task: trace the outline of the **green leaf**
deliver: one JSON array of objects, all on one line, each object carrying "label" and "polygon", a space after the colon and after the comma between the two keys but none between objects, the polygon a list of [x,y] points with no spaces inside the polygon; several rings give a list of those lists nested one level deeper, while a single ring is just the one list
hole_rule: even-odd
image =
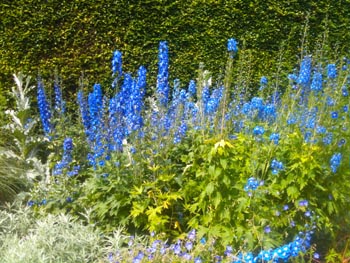
[{"label": "green leaf", "polygon": [[220,159],[220,163],[223,169],[225,170],[227,167],[227,160],[225,159]]},{"label": "green leaf", "polygon": [[212,181],[208,183],[205,189],[205,193],[208,195],[211,195],[214,191],[215,190],[215,186],[214,181],[213,183]]},{"label": "green leaf", "polygon": [[290,198],[294,200],[298,198],[300,194],[300,192],[298,188],[294,186],[289,186],[287,189],[287,194]]}]

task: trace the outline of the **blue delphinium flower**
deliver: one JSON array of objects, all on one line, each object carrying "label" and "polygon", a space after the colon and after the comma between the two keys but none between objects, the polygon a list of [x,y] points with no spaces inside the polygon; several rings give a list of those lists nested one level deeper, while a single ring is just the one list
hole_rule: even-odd
[{"label": "blue delphinium flower", "polygon": [[277,133],[272,133],[269,138],[271,142],[272,140],[276,146],[277,145],[278,145],[280,137],[281,136]]},{"label": "blue delphinium flower", "polygon": [[316,133],[319,134],[323,134],[328,130],[323,126],[317,125],[316,128]]},{"label": "blue delphinium flower", "polygon": [[256,190],[257,188],[260,184],[259,180],[253,177],[250,177],[247,182],[245,186],[244,187],[244,191],[248,192],[252,190]]},{"label": "blue delphinium flower", "polygon": [[267,85],[268,81],[267,77],[266,76],[262,76],[260,80],[260,84],[263,85]]},{"label": "blue delphinium flower", "polygon": [[293,82],[296,82],[298,77],[297,76],[296,74],[289,74],[288,77],[289,80]]},{"label": "blue delphinium flower", "polygon": [[187,237],[189,240],[194,241],[196,238],[196,231],[197,230],[193,229],[188,233]]},{"label": "blue delphinium flower", "polygon": [[261,126],[256,126],[255,128],[254,126],[253,133],[253,134],[257,136],[262,135],[263,135],[265,131],[263,127]]},{"label": "blue delphinium flower", "polygon": [[113,77],[117,73],[119,78],[122,74],[122,53],[119,51],[117,50],[113,52],[112,63],[112,69]]},{"label": "blue delphinium flower", "polygon": [[227,256],[232,255],[233,251],[233,250],[232,246],[228,245],[227,244],[226,249],[224,252],[224,255]]},{"label": "blue delphinium flower", "polygon": [[140,93],[141,100],[144,96],[145,96],[147,83],[146,77],[147,73],[147,69],[144,66],[140,66],[138,70],[137,77],[137,89]]},{"label": "blue delphinium flower", "polygon": [[326,98],[326,104],[329,106],[334,106],[335,104],[335,102],[333,98],[329,96]]},{"label": "blue delphinium flower", "polygon": [[347,97],[349,94],[348,88],[346,86],[342,86],[342,96]]},{"label": "blue delphinium flower", "polygon": [[264,103],[262,98],[258,97],[254,97],[251,99],[251,103],[250,104],[253,110],[257,110],[259,111],[263,109],[264,107]]},{"label": "blue delphinium flower", "polygon": [[54,109],[59,113],[64,113],[65,109],[64,108],[64,103],[62,99],[62,92],[60,87],[56,81],[54,83],[54,92],[55,98]]},{"label": "blue delphinium flower", "polygon": [[342,154],[340,153],[335,153],[331,158],[330,162],[330,166],[333,173],[336,173],[337,170],[340,165],[340,163],[342,159]]},{"label": "blue delphinium flower", "polygon": [[244,262],[251,263],[253,263],[254,256],[253,255],[251,252],[249,252],[245,254],[244,257]]},{"label": "blue delphinium flower", "polygon": [[347,141],[343,138],[341,139],[340,139],[338,143],[338,147],[339,147],[343,146],[346,142]]},{"label": "blue delphinium flower", "polygon": [[311,85],[311,90],[316,91],[322,91],[322,82],[323,82],[322,78],[322,74],[319,72],[315,72],[313,75]]},{"label": "blue delphinium flower", "polygon": [[27,202],[27,206],[31,207],[35,205],[37,203],[35,201],[31,200]]},{"label": "blue delphinium flower", "polygon": [[222,100],[223,90],[223,85],[222,87],[215,89],[214,89],[212,93],[208,99],[206,104],[205,107],[205,112],[206,114],[215,115],[220,104],[221,98]]},{"label": "blue delphinium flower", "polygon": [[274,158],[271,162],[270,166],[272,170],[272,174],[276,175],[277,173],[278,175],[278,172],[284,169],[283,163],[278,161],[275,159]]},{"label": "blue delphinium flower", "polygon": [[234,54],[238,52],[238,46],[237,48],[238,43],[236,39],[232,38],[228,39],[227,45],[227,49],[230,54],[230,57],[233,58]]},{"label": "blue delphinium flower", "polygon": [[51,111],[45,93],[44,87],[41,81],[39,79],[38,83],[37,98],[39,111],[41,120],[45,134],[47,135],[52,131],[51,118]]},{"label": "blue delphinium flower", "polygon": [[299,75],[297,81],[297,83],[303,86],[307,86],[309,84],[311,71],[312,61],[311,56],[305,56],[302,61],[301,63]]},{"label": "blue delphinium flower", "polygon": [[327,74],[328,78],[333,79],[337,77],[337,72],[336,65],[334,64],[328,64],[327,67]]},{"label": "blue delphinium flower", "polygon": [[322,140],[325,145],[328,145],[332,142],[333,138],[333,134],[332,132],[329,132],[325,133],[325,135]]},{"label": "blue delphinium flower", "polygon": [[135,257],[133,259],[132,263],[141,263],[143,258],[144,258],[144,253],[140,251],[139,251],[138,255]]},{"label": "blue delphinium flower", "polygon": [[188,91],[191,96],[194,96],[196,93],[197,92],[196,87],[196,82],[194,80],[190,80],[188,88]]},{"label": "blue delphinium flower", "polygon": [[308,205],[308,201],[304,199],[304,200],[299,201],[299,206],[303,207],[307,207]]},{"label": "blue delphinium flower", "polygon": [[260,80],[260,86],[259,90],[263,90],[267,85],[268,84],[268,80],[266,76],[262,76]]},{"label": "blue delphinium flower", "polygon": [[269,233],[271,232],[271,227],[270,226],[266,226],[264,229],[264,232],[268,234]]},{"label": "blue delphinium flower", "polygon": [[332,113],[331,111],[331,118],[333,119],[337,119],[338,117],[338,112],[337,111],[333,111]]},{"label": "blue delphinium flower", "polygon": [[166,107],[168,103],[169,90],[168,75],[169,75],[168,71],[169,65],[168,50],[168,46],[166,41],[161,41],[159,45],[158,61],[158,65],[157,86],[157,93],[159,101],[162,106]]},{"label": "blue delphinium flower", "polygon": [[72,161],[73,157],[72,156],[73,146],[73,142],[72,138],[67,138],[64,140],[63,147],[63,153],[62,160],[58,163],[55,166],[53,170],[53,175],[58,175],[62,174],[63,170],[63,169],[67,168]]},{"label": "blue delphinium flower", "polygon": [[80,165],[76,165],[75,167],[74,165],[72,170],[67,172],[67,176],[70,177],[72,177],[78,174],[80,169]]}]

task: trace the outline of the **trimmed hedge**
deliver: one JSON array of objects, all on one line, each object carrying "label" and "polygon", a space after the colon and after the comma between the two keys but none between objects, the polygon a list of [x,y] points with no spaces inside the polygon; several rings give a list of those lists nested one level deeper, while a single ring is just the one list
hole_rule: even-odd
[{"label": "trimmed hedge", "polygon": [[0,6],[0,33],[0,88],[12,86],[12,73],[19,71],[36,76],[51,77],[56,70],[64,81],[63,85],[73,91],[79,84],[79,79],[83,74],[90,85],[95,82],[109,83],[111,54],[116,49],[123,51],[123,65],[125,71],[135,71],[140,64],[145,65],[153,78],[148,81],[154,86],[157,67],[157,49],[160,39],[169,41],[171,68],[171,78],[180,77],[184,86],[192,78],[196,78],[196,71],[200,62],[204,62],[207,69],[218,75],[223,71],[226,57],[226,43],[228,38],[235,37],[249,51],[247,56],[252,64],[252,79],[256,79],[262,75],[272,74],[278,52],[283,44],[286,67],[292,67],[297,60],[296,54],[300,54],[300,44],[307,19],[309,27],[308,37],[310,44],[321,38],[324,32],[329,31],[327,40],[333,50],[336,46],[339,52],[346,53],[350,37],[348,26],[350,22],[350,1],[316,0],[307,1],[301,0],[281,1],[235,0],[207,1],[165,0],[119,1],[105,0],[94,1],[84,0],[23,0],[13,1],[3,0]]}]

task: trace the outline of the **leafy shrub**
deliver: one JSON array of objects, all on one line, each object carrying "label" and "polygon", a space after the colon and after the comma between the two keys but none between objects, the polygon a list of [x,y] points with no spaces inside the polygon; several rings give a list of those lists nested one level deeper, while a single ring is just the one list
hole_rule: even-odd
[{"label": "leafy shrub", "polygon": [[[101,84],[94,84],[92,92],[79,91],[78,100],[85,140],[68,137],[64,139],[60,157],[52,160],[52,175],[49,181],[38,184],[29,203],[36,211],[53,212],[66,212],[79,215],[83,208],[91,209],[90,222],[107,232],[112,232],[116,225],[122,225],[131,233],[141,234],[152,231],[167,237],[172,241],[194,228],[198,230],[199,235],[218,240],[222,250],[225,245],[231,244],[243,251],[257,254],[261,249],[269,251],[292,241],[300,231],[313,236],[321,248],[328,246],[316,238],[325,235],[329,240],[338,230],[340,220],[347,226],[348,194],[348,184],[344,183],[349,175],[348,162],[350,151],[346,140],[349,136],[348,122],[349,118],[349,78],[348,59],[343,60],[338,64],[325,62],[323,58],[307,56],[303,57],[298,71],[287,76],[279,83],[280,76],[274,82],[265,77],[261,78],[258,94],[252,96],[242,77],[235,79],[234,64],[242,65],[241,58],[230,44],[225,78],[212,85],[210,74],[202,69],[198,80],[190,82],[188,89],[182,89],[178,80],[171,86],[169,79],[169,60],[167,42],[161,42],[159,46],[159,57],[157,83],[154,93],[146,101],[146,70],[141,65],[135,77],[123,71],[118,51],[113,55],[113,85],[103,93]],[[89,152],[86,156],[72,157],[81,153],[82,145],[86,146]],[[47,114],[41,114],[42,123],[51,123]],[[55,135],[55,130],[45,130],[47,136]],[[66,134],[73,134],[74,127]],[[326,255],[327,248],[321,251]]]},{"label": "leafy shrub", "polygon": [[72,217],[61,214],[56,216],[50,215],[41,219],[34,218],[29,208],[6,211],[7,210],[0,210],[0,241],[0,256],[1,262],[9,263],[13,262],[17,263],[22,262],[30,263],[51,262],[98,262],[102,251],[101,247],[103,243],[100,234],[94,230],[92,226],[86,226],[73,219]]}]

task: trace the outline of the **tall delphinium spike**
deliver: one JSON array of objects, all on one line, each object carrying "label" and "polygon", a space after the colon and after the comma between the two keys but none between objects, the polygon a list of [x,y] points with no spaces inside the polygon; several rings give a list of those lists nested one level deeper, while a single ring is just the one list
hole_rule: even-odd
[{"label": "tall delphinium spike", "polygon": [[218,109],[219,113],[218,120],[216,120],[217,124],[221,127],[218,127],[221,135],[223,134],[225,125],[225,117],[227,112],[227,108],[229,104],[230,94],[230,92],[232,81],[233,61],[234,57],[238,51],[238,43],[236,39],[232,38],[230,38],[227,42],[227,50],[229,54],[229,56],[227,62],[225,71],[225,75],[222,92],[222,97],[220,100],[219,108]]},{"label": "tall delphinium spike", "polygon": [[93,87],[93,92],[89,93],[88,99],[90,122],[88,134],[89,139],[91,148],[93,152],[89,158],[90,163],[95,167],[98,163],[99,159],[104,155],[104,145],[105,141],[104,138],[105,128],[103,120],[103,114],[104,106],[103,100],[102,89],[100,84],[95,84]]},{"label": "tall delphinium spike", "polygon": [[168,103],[169,89],[169,84],[168,80],[169,74],[169,65],[168,50],[168,46],[166,41],[161,41],[159,45],[158,61],[158,65],[157,86],[157,95],[159,102],[161,106],[166,107]]},{"label": "tall delphinium spike", "polygon": [[59,81],[56,79],[53,86],[54,88],[54,99],[55,97],[54,104],[54,108],[56,112],[60,115],[64,113],[65,111],[65,103],[62,98],[62,90],[59,84]]},{"label": "tall delphinium spike", "polygon": [[300,67],[299,75],[297,79],[297,84],[299,84],[301,88],[300,99],[300,104],[305,104],[308,100],[310,80],[311,78],[312,64],[312,60],[311,56],[305,56],[302,61]]},{"label": "tall delphinium spike", "polygon": [[125,74],[126,78],[123,84],[122,92],[124,92],[126,106],[125,109],[125,119],[126,125],[128,129],[128,136],[134,131],[140,130],[143,125],[143,119],[141,113],[143,106],[143,97],[145,93],[145,84],[146,86],[145,77],[146,71],[144,67],[140,67],[138,74],[138,79],[133,79],[130,74]]},{"label": "tall delphinium spike", "polygon": [[44,86],[41,80],[39,78],[38,83],[37,96],[39,111],[41,120],[43,127],[44,132],[47,136],[52,132],[51,117],[51,110],[48,102],[46,96]]},{"label": "tall delphinium spike", "polygon": [[134,87],[135,87],[132,92],[133,102],[133,116],[134,114],[133,122],[133,126],[132,130],[136,131],[136,129],[140,131],[143,125],[142,111],[144,105],[143,100],[146,93],[146,84],[147,86],[146,77],[147,70],[144,66],[140,66],[138,70],[137,77],[135,81]]},{"label": "tall delphinium spike", "polygon": [[119,51],[117,50],[113,52],[112,63],[112,76],[115,76],[115,78],[113,82],[112,83],[112,88],[115,88],[118,81],[122,75],[122,53]]},{"label": "tall delphinium spike", "polygon": [[317,92],[315,93],[322,91],[323,86],[323,82],[322,73],[318,71],[315,71],[313,74],[312,78],[311,87],[310,87],[312,91]]}]

